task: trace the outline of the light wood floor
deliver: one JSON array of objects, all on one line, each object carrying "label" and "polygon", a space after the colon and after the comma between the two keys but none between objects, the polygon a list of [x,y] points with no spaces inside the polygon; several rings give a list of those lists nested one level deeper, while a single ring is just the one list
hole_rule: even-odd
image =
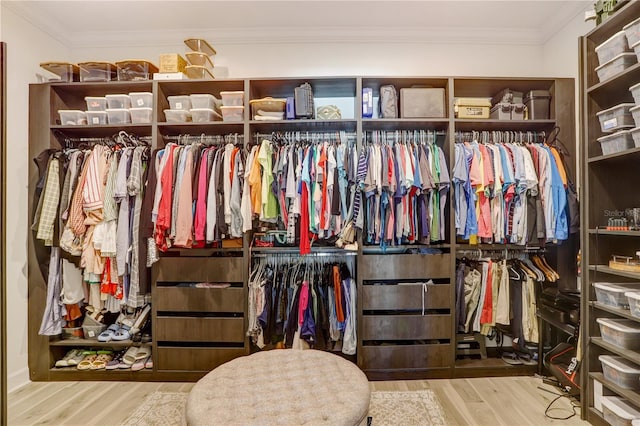
[{"label": "light wood floor", "polygon": [[[436,393],[447,417],[447,425],[479,425],[496,426],[561,424],[566,425],[588,425],[577,415],[566,421],[547,419],[544,414],[545,409],[555,395],[538,387],[557,393],[557,389],[543,384],[540,379],[532,377],[505,377],[501,378],[488,378],[371,382],[371,388],[375,391],[405,391],[431,389]],[[142,402],[147,395],[155,391],[178,392],[189,392],[193,383],[99,382],[39,382],[30,384],[10,394],[8,400],[8,425],[119,425]],[[551,413],[557,417],[564,417],[571,412],[569,399],[563,398],[553,406],[562,408]]]}]

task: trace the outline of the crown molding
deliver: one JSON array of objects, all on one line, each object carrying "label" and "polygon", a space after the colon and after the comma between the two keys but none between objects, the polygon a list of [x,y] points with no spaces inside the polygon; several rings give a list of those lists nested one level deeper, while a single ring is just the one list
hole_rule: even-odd
[{"label": "crown molding", "polygon": [[36,6],[34,2],[14,0],[0,0],[0,7],[5,8],[26,20],[34,26],[65,46],[71,47],[73,42],[72,35],[68,28],[64,28],[49,18]]}]

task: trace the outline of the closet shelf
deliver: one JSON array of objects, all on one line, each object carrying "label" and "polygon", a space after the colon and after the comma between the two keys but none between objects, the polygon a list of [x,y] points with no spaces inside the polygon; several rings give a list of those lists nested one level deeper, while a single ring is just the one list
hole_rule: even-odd
[{"label": "closet shelf", "polygon": [[412,130],[416,129],[439,130],[446,130],[450,123],[448,119],[444,118],[373,118],[362,119],[363,131],[388,130]]},{"label": "closet shelf", "polygon": [[491,251],[500,250],[511,250],[534,251],[546,248],[544,247],[530,246],[526,246],[514,244],[479,244],[475,245],[471,244],[461,244],[457,243],[455,246],[456,249],[467,250],[479,249],[480,250],[493,250]]},{"label": "closet shelf", "polygon": [[636,405],[640,405],[640,394],[632,390],[625,389],[610,381],[605,378],[603,373],[593,372],[588,374],[592,379],[597,380],[603,384],[604,386],[618,394],[631,402]]},{"label": "closet shelf", "polygon": [[613,307],[606,305],[593,301],[588,303],[594,308],[611,313],[612,313],[625,318],[640,322],[640,318],[631,315],[630,310],[626,310]]},{"label": "closet shelf", "polygon": [[622,28],[626,24],[630,21],[629,16],[636,17],[640,15],[640,3],[634,1],[630,1],[625,5],[621,7],[614,13],[608,17],[606,21],[592,30],[585,36],[594,42],[595,45],[602,43]]},{"label": "closet shelf", "polygon": [[72,376],[74,381],[80,379],[85,380],[97,380],[101,381],[108,380],[115,380],[119,381],[126,380],[136,380],[136,378],[140,379],[141,376],[148,380],[153,376],[153,369],[145,369],[138,371],[131,371],[130,369],[102,370],[79,370],[74,367],[68,367],[66,368],[51,368],[49,372],[51,380],[69,380]]},{"label": "closet shelf", "polygon": [[611,352],[615,354],[623,357],[637,364],[640,364],[640,353],[635,351],[626,349],[616,346],[604,341],[601,337],[591,337],[590,341],[594,344]]},{"label": "closet shelf", "polygon": [[[279,254],[300,254],[300,247],[253,247],[250,249],[252,253]],[[311,252],[313,253],[342,254],[342,255],[355,254],[358,252],[356,251],[349,251],[341,248],[335,247],[311,247]]]},{"label": "closet shelf", "polygon": [[632,272],[617,270],[604,265],[589,265],[589,270],[599,272],[611,275],[615,275],[623,277],[635,279],[640,280],[640,273],[636,273]]},{"label": "closet shelf", "polygon": [[554,327],[572,336],[575,332],[575,326],[565,323],[559,322],[545,315],[539,311],[537,311],[536,316]]},{"label": "closet shelf", "polygon": [[70,137],[109,137],[114,135],[121,131],[132,133],[138,136],[150,136],[152,132],[152,124],[120,124],[116,125],[50,125],[51,130],[56,130],[61,132]]},{"label": "closet shelf", "polygon": [[633,97],[629,91],[629,87],[635,84],[640,78],[640,62],[626,69],[622,72],[602,82],[600,82],[592,86],[587,90],[587,94],[596,99],[604,102],[601,106],[603,110],[612,105],[625,101],[633,102]]},{"label": "closet shelf", "polygon": [[640,148],[633,148],[627,150],[607,155],[601,155],[589,158],[587,162],[591,164],[603,162],[608,164],[616,160],[626,161],[630,161],[634,160],[637,155],[640,154]]},{"label": "closet shelf", "polygon": [[355,132],[357,125],[357,120],[353,119],[323,120],[305,119],[297,119],[293,120],[283,120],[265,121],[249,120],[251,131],[265,132],[280,131],[286,130],[291,131],[337,131],[341,130]]},{"label": "closet shelf", "polygon": [[192,135],[205,134],[218,134],[241,133],[244,131],[242,122],[234,122],[212,121],[213,122],[199,123],[166,123],[164,122],[158,123],[158,128],[161,134],[166,135],[188,134]]},{"label": "closet shelf", "polygon": [[49,345],[52,346],[77,347],[104,347],[123,348],[128,347],[133,345],[132,340],[116,341],[104,342],[100,342],[96,340],[88,339],[64,339],[62,340],[50,341]]},{"label": "closet shelf", "polygon": [[624,231],[616,230],[594,229],[589,229],[589,234],[594,235],[604,235],[625,236],[629,236],[631,237],[640,236],[640,231]]},{"label": "closet shelf", "polygon": [[549,120],[504,120],[490,119],[486,120],[476,119],[455,119],[455,126],[456,130],[469,131],[493,130],[508,131],[528,131],[551,130],[556,123],[556,121],[551,119]]}]

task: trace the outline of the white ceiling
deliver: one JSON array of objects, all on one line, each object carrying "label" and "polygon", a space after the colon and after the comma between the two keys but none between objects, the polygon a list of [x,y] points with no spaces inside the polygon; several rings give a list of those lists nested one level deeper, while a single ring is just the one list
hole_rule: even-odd
[{"label": "white ceiling", "polygon": [[484,1],[480,0],[454,1],[316,1],[308,0],[286,1],[86,1],[23,1],[1,0],[3,4],[70,48],[130,45],[158,45],[172,44],[190,37],[206,38],[212,45],[231,44],[290,42],[399,42],[466,42],[487,43],[542,44],[560,30],[570,21],[593,4],[592,0],[553,1],[549,0]]}]

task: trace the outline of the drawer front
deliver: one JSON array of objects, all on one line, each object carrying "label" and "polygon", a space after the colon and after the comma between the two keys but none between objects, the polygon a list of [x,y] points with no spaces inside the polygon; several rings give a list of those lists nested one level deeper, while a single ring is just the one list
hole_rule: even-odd
[{"label": "drawer front", "polygon": [[247,351],[243,348],[210,348],[168,347],[158,347],[157,352],[157,370],[188,371],[210,371],[224,363],[247,354]]},{"label": "drawer front", "polygon": [[443,344],[439,345],[381,346],[365,346],[360,349],[362,353],[362,369],[382,369],[386,370],[393,369],[428,368],[445,367],[449,367],[452,358],[450,353],[451,349],[451,344]]},{"label": "drawer front", "polygon": [[153,298],[153,304],[157,311],[174,311],[178,312],[182,311],[201,312],[244,312],[245,301],[244,289],[240,288],[227,288],[223,289],[213,288],[159,287],[155,287]]},{"label": "drawer front", "polygon": [[451,288],[451,284],[428,285],[425,293],[422,285],[364,285],[362,293],[362,305],[364,310],[418,309],[422,309],[423,297],[424,292],[424,305],[425,309],[442,309],[451,308],[450,292]]},{"label": "drawer front", "polygon": [[243,282],[243,259],[240,257],[225,257],[221,258],[199,257],[164,257],[154,264],[153,269],[154,281],[177,282]]},{"label": "drawer front", "polygon": [[362,317],[362,340],[413,340],[436,339],[451,339],[451,323],[452,319],[451,315],[373,315]]},{"label": "drawer front", "polygon": [[222,318],[200,317],[165,317],[159,316],[156,320],[154,339],[160,341],[193,342],[244,342],[244,318]]},{"label": "drawer front", "polygon": [[426,255],[413,254],[411,255],[361,255],[362,260],[358,270],[364,280],[424,279],[433,278],[451,278],[451,273],[450,254]]}]

